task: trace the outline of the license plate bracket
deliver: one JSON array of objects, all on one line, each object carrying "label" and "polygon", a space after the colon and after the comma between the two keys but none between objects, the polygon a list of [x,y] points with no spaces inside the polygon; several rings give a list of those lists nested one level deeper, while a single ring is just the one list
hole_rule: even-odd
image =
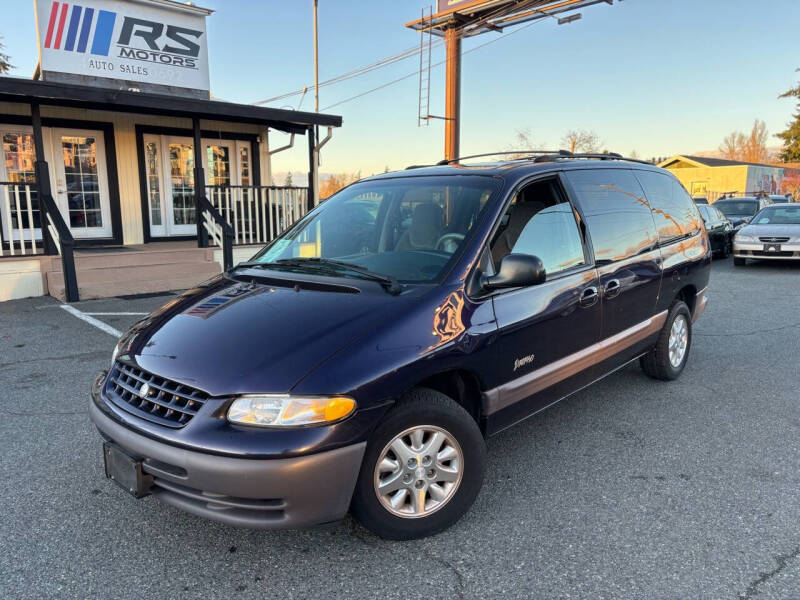
[{"label": "license plate bracket", "polygon": [[103,447],[104,467],[106,476],[136,498],[141,498],[150,494],[153,481],[153,476],[142,471],[142,461],[130,455],[114,443],[104,442]]},{"label": "license plate bracket", "polygon": [[768,253],[776,252],[780,252],[781,250],[781,244],[764,244],[763,249],[764,252],[770,252]]}]

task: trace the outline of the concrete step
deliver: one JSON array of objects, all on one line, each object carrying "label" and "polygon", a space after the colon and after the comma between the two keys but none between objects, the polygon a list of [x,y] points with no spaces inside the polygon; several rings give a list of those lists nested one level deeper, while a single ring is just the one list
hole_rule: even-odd
[{"label": "concrete step", "polygon": [[[221,269],[217,262],[191,262],[170,264],[84,269],[76,269],[79,291],[80,300],[188,289],[220,273]],[[48,290],[50,295],[63,301],[65,297],[63,274],[59,271],[52,271],[47,273]]]},{"label": "concrete step", "polygon": [[[113,267],[122,267],[177,264],[210,262],[214,260],[214,248],[195,248],[177,248],[173,250],[144,250],[113,252],[87,252],[83,253],[79,250],[75,251],[76,270],[99,269]],[[51,261],[48,270],[53,271],[61,270],[60,259],[56,261]]]},{"label": "concrete step", "polygon": [[[191,288],[201,282],[195,278],[176,279],[148,281],[146,282],[121,282],[79,285],[79,296],[81,300],[87,300],[132,295],[177,291]],[[51,296],[63,302],[66,301],[64,286],[61,284],[50,287],[49,292]]]}]

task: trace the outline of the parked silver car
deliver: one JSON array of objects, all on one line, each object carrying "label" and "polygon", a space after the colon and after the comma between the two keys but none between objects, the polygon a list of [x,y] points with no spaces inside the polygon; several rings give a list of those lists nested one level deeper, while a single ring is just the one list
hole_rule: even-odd
[{"label": "parked silver car", "polygon": [[783,203],[767,206],[754,215],[748,224],[737,232],[733,240],[734,264],[738,266],[745,266],[747,258],[762,259],[800,259],[800,204]]}]

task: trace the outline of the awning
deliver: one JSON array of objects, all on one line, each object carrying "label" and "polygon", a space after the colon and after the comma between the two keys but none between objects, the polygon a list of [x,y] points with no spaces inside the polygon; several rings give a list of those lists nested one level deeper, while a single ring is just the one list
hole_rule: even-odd
[{"label": "awning", "polygon": [[159,115],[256,124],[291,133],[304,133],[312,125],[341,127],[342,116],[280,109],[219,101],[111,89],[8,77],[0,77],[0,101],[57,106],[67,106],[81,108],[155,115]]}]

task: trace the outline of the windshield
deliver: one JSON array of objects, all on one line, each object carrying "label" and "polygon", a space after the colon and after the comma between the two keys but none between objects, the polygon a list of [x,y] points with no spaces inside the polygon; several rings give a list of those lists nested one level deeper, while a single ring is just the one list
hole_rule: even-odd
[{"label": "windshield", "polygon": [[782,225],[789,224],[795,225],[800,224],[800,206],[771,206],[763,209],[751,222],[751,224],[760,225],[765,225],[769,224],[773,225],[780,224]]},{"label": "windshield", "polygon": [[758,208],[758,201],[754,200],[741,200],[731,199],[729,200],[720,200],[714,204],[726,217],[737,216],[751,216],[755,214]]},{"label": "windshield", "polygon": [[[369,272],[390,277],[402,282],[434,282],[443,278],[462,250],[469,236],[483,218],[490,200],[500,189],[500,180],[483,176],[440,176],[436,177],[406,177],[357,183],[337,193],[262,250],[252,261],[258,263],[291,262],[294,268],[303,268],[305,259],[309,268],[320,269],[330,265],[329,260],[354,265]],[[358,273],[330,269],[336,274],[358,277]]]},{"label": "windshield", "polygon": [[707,222],[711,220],[711,216],[710,216],[708,208],[710,208],[706,205],[698,205],[698,209],[704,221]]}]

